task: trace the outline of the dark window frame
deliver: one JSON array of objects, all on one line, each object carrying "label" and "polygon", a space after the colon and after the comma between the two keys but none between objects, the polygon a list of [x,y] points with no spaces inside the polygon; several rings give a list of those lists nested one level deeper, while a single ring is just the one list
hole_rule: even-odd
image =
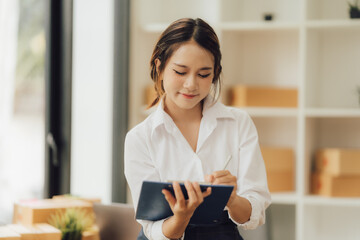
[{"label": "dark window frame", "polygon": [[[65,194],[70,193],[71,159],[71,127],[72,83],[72,42],[73,20],[73,0],[46,0],[46,40],[47,44],[45,74],[45,90],[46,94],[45,107],[45,175],[44,197],[50,198],[55,195]],[[124,173],[124,142],[128,126],[128,91],[129,57],[130,0],[114,0],[114,63],[113,82],[114,86],[113,95],[113,126],[112,149],[112,202],[126,202],[127,185]]]},{"label": "dark window frame", "polygon": [[114,78],[113,105],[113,145],[112,150],[113,155],[112,170],[112,201],[117,202],[126,203],[127,199],[127,185],[124,173],[124,142],[128,127],[128,115],[129,97],[128,93],[129,85],[128,87],[129,77],[129,49],[130,43],[129,39],[130,29],[130,0],[115,0],[114,3]]},{"label": "dark window frame", "polygon": [[46,5],[46,37],[47,47],[46,51],[45,82],[45,90],[46,94],[45,107],[45,178],[44,197],[51,197],[55,195],[70,193],[71,151],[71,114],[72,72],[72,50],[73,0],[47,0]]}]

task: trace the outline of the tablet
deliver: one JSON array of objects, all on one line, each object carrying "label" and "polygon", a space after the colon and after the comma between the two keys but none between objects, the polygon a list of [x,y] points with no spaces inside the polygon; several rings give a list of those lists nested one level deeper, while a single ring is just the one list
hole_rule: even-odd
[{"label": "tablet", "polygon": [[[167,218],[173,215],[171,209],[162,192],[162,189],[168,189],[173,195],[174,193],[172,183],[166,182],[143,181],[140,195],[136,211],[136,219],[148,220],[155,221]],[[225,207],[233,190],[234,186],[222,185],[200,184],[201,191],[206,191],[207,187],[211,187],[212,191],[210,195],[204,199],[203,203],[196,209],[190,221],[190,224],[212,224],[216,223],[220,220]],[[188,198],[186,189],[184,183],[179,183],[186,200]]]}]

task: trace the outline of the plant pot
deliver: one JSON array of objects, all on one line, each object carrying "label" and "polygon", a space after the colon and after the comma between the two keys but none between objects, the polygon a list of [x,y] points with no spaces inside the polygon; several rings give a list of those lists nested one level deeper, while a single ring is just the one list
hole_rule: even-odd
[{"label": "plant pot", "polygon": [[66,231],[68,232],[63,232],[62,239],[63,240],[81,240],[82,237],[81,232],[77,231]]},{"label": "plant pot", "polygon": [[358,9],[350,9],[349,14],[350,14],[350,18],[354,19],[355,18],[360,18],[360,10]]}]

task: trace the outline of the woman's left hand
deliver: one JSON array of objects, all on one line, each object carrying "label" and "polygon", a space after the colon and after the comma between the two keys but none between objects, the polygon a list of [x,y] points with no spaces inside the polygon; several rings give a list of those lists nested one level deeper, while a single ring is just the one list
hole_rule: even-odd
[{"label": "woman's left hand", "polygon": [[228,204],[227,202],[227,206],[229,209],[231,205],[234,200],[237,196],[236,192],[237,190],[237,180],[236,176],[232,175],[229,170],[221,170],[219,171],[214,172],[210,175],[206,175],[205,178],[206,181],[211,183],[215,185],[230,185],[234,186],[234,188],[229,199]]}]

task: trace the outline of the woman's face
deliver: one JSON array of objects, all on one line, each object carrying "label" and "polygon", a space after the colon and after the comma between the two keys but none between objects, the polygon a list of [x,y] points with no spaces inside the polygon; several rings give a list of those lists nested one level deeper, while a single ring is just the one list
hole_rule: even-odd
[{"label": "woman's face", "polygon": [[212,53],[198,45],[195,41],[191,40],[182,44],[172,55],[167,62],[164,70],[161,75],[166,95],[165,102],[166,107],[173,110],[179,109],[186,110],[191,110],[199,107],[201,111],[200,102],[209,94],[211,87],[214,74],[214,58]]}]

